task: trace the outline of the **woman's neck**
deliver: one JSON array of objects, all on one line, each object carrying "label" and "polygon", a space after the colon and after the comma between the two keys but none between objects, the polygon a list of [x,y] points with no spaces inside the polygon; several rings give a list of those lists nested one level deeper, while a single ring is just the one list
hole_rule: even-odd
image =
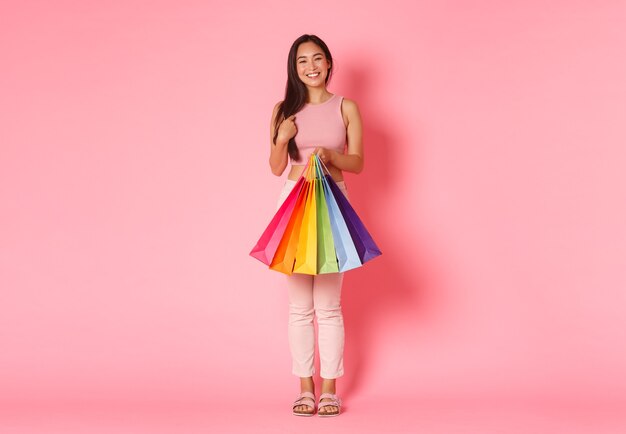
[{"label": "woman's neck", "polygon": [[319,104],[324,102],[330,98],[331,94],[324,88],[312,88],[308,87],[308,103],[313,104]]}]

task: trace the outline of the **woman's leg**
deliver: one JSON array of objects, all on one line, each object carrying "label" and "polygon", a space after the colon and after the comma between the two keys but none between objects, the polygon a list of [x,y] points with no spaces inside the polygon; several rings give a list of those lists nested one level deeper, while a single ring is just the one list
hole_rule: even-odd
[{"label": "woman's leg", "polygon": [[[314,384],[312,376],[315,372],[314,365],[314,332],[313,319],[314,313],[312,293],[312,276],[297,274],[287,276],[287,286],[289,305],[288,338],[292,358],[292,372],[300,378],[301,392],[309,391],[314,394]],[[292,190],[297,181],[286,180],[279,196],[276,207],[276,212]],[[310,408],[305,405],[299,405],[293,409],[298,412],[309,412]]]},{"label": "woman's leg", "polygon": [[[320,355],[320,374],[323,379],[334,380],[344,374],[343,360],[344,342],[344,325],[341,304],[341,294],[344,272],[315,275],[313,282],[313,294],[315,313],[317,318],[319,334],[318,338]],[[344,196],[348,199],[347,189],[344,182],[336,183]]]},{"label": "woman's leg", "polygon": [[[313,295],[318,325],[318,338],[320,358],[320,374],[323,380],[321,393],[336,394],[336,379],[344,374],[343,360],[344,344],[344,325],[340,299],[343,277],[343,273],[333,273],[329,274],[315,275]],[[321,414],[336,414],[339,410],[336,406],[328,405],[317,410]],[[323,398],[320,402],[329,401],[329,398]]]},{"label": "woman's leg", "polygon": [[315,338],[313,321],[314,317],[313,284],[313,276],[301,274],[293,274],[287,277],[287,286],[289,306],[288,337],[292,359],[292,373],[299,377],[310,377],[315,374],[314,361]]},{"label": "woman's leg", "polygon": [[[300,378],[300,386],[301,392],[309,392],[315,394],[313,376],[315,372],[314,363],[314,355],[315,343],[313,319],[314,315],[312,276],[299,274],[294,274],[287,277],[288,283],[289,312],[288,331],[288,337],[292,360],[292,373]],[[311,409],[303,404],[293,408],[297,412],[311,413]]]},{"label": "woman's leg", "polygon": [[[292,356],[292,373],[302,378],[309,378],[315,373],[314,366],[314,349],[315,341],[313,320],[314,316],[313,293],[313,276],[295,273],[286,277],[289,306],[288,334],[290,349]],[[277,211],[297,182],[287,179],[280,193],[276,207]]]},{"label": "woman's leg", "polygon": [[313,302],[318,324],[318,341],[320,357],[320,376],[325,379],[336,379],[344,374],[343,362],[344,340],[344,326],[341,303],[341,291],[344,272],[315,275],[313,283]]}]

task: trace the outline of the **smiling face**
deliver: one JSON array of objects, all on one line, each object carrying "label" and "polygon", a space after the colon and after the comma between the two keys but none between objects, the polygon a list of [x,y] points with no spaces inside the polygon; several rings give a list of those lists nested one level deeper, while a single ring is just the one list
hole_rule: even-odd
[{"label": "smiling face", "polygon": [[300,80],[309,87],[314,87],[325,86],[326,81],[331,65],[321,48],[313,42],[308,41],[299,45],[296,56],[296,67]]}]

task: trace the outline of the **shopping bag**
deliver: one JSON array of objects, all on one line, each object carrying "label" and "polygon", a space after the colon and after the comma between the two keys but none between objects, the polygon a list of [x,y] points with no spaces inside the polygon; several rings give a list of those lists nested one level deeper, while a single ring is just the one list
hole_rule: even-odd
[{"label": "shopping bag", "polygon": [[329,217],[335,250],[338,263],[338,271],[341,272],[356,268],[362,265],[355,245],[352,239],[348,228],[334,196],[328,182],[325,176],[321,178],[326,200],[326,204],[329,211]]},{"label": "shopping bag", "polygon": [[378,247],[353,208],[334,180],[330,175],[326,175],[325,177],[332,192],[337,202],[339,208],[347,226],[357,251],[362,264],[364,264],[370,260],[382,254]]},{"label": "shopping bag", "polygon": [[298,195],[295,206],[283,235],[279,243],[276,251],[269,268],[289,275],[293,273],[293,269],[297,247],[301,229],[301,225],[305,208],[304,207],[309,188],[308,183],[304,182],[302,188],[298,191]]},{"label": "shopping bag", "polygon": [[303,185],[304,179],[300,178],[296,183],[287,197],[283,202],[265,230],[250,253],[251,256],[269,266],[276,251],[279,243],[284,233],[296,203],[299,192]]},{"label": "shopping bag", "polygon": [[310,157],[305,169],[294,187],[276,213],[250,253],[254,257],[267,265],[273,270],[288,274],[298,273],[314,275],[318,274],[349,271],[382,254],[361,220],[318,156],[314,154]]},{"label": "shopping bag", "polygon": [[316,186],[317,221],[318,225],[317,230],[317,273],[321,274],[337,272],[339,271],[338,263],[330,220],[329,212],[322,180],[319,178],[315,180]]},{"label": "shopping bag", "polygon": [[308,164],[306,171],[307,195],[304,207],[301,230],[296,251],[296,255],[293,273],[309,274],[313,275],[317,274],[317,209],[315,188],[314,165]]}]

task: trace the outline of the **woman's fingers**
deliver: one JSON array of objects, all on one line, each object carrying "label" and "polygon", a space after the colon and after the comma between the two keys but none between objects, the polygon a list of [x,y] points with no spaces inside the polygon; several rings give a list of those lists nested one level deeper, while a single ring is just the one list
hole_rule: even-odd
[{"label": "woman's fingers", "polygon": [[289,137],[290,138],[295,136],[297,132],[297,127],[294,121],[296,115],[292,115],[285,119],[284,119],[280,126],[280,129],[286,133]]},{"label": "woman's fingers", "polygon": [[316,147],[313,152],[314,154],[318,155],[318,156],[323,163],[327,163],[328,161],[327,155],[325,151],[324,153],[324,148],[318,147]]}]

